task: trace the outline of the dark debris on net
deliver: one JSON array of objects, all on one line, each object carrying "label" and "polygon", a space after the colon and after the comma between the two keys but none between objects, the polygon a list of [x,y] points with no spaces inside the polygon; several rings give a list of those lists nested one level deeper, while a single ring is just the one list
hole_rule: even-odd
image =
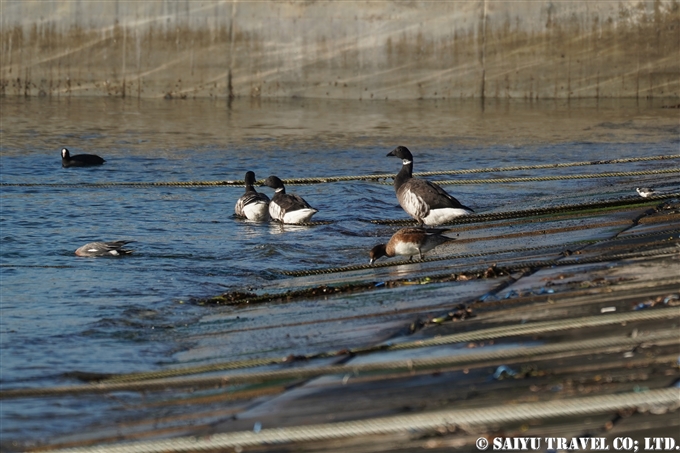
[{"label": "dark debris on net", "polygon": [[492,278],[496,278],[509,275],[508,271],[493,264],[483,271],[454,273],[413,279],[402,279],[389,281],[356,283],[337,285],[323,285],[297,290],[290,290],[283,293],[277,293],[271,294],[267,293],[259,295],[253,292],[235,291],[226,292],[219,295],[206,298],[198,298],[191,300],[194,304],[203,306],[210,305],[240,305],[269,302],[291,302],[306,299],[311,299],[333,295],[339,295],[409,285],[419,285]]}]

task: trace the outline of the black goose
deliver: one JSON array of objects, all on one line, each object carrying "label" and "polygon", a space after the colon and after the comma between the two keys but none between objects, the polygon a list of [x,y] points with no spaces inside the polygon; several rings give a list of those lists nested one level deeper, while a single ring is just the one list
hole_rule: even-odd
[{"label": "black goose", "polygon": [[271,218],[288,224],[296,224],[309,222],[310,218],[319,211],[312,207],[302,198],[295,194],[287,194],[282,181],[276,176],[271,175],[264,182],[265,185],[275,189],[275,195],[273,196],[269,205],[269,213]]},{"label": "black goose", "polygon": [[268,212],[270,200],[266,194],[258,192],[252,187],[256,181],[254,172],[248,171],[245,175],[245,192],[237,201],[234,209],[237,216],[246,218],[250,220],[259,221],[269,220],[269,212]]},{"label": "black goose", "polygon": [[429,181],[412,177],[413,167],[413,157],[410,151],[404,146],[399,146],[386,155],[400,157],[404,164],[394,180],[394,186],[399,204],[408,214],[418,221],[418,225],[438,225],[446,223],[456,217],[473,213],[472,209],[463,205],[455,198],[450,195],[439,186]]}]

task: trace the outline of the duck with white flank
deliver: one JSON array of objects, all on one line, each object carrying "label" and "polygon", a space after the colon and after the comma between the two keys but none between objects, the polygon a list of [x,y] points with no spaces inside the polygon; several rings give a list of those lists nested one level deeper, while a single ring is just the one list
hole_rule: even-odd
[{"label": "duck with white flank", "polygon": [[91,154],[82,154],[71,156],[69,150],[65,148],[61,149],[62,163],[62,167],[66,168],[69,167],[77,167],[92,166],[101,165],[106,161],[99,156]]},{"label": "duck with white flank", "polygon": [[119,256],[131,254],[134,251],[122,248],[131,241],[113,241],[111,242],[95,242],[89,243],[77,249],[74,253],[78,256],[85,257],[112,256]]},{"label": "duck with white flank", "polygon": [[272,219],[280,221],[287,224],[297,224],[309,222],[311,217],[319,211],[312,207],[302,198],[296,194],[287,194],[283,182],[278,177],[271,175],[264,182],[265,185],[275,189],[275,193],[269,205],[269,213]]},{"label": "duck with white flank", "polygon": [[248,171],[245,175],[245,193],[237,201],[234,209],[237,216],[246,218],[255,221],[262,221],[269,220],[269,212],[268,212],[270,201],[269,197],[265,194],[256,191],[253,187],[256,181],[254,172]]},{"label": "duck with white flank", "polygon": [[655,190],[652,188],[643,187],[641,188],[640,187],[636,188],[636,190],[639,195],[644,198],[650,197],[651,196],[656,195]]},{"label": "duck with white flank", "polygon": [[398,201],[402,208],[411,216],[418,221],[418,225],[438,225],[443,224],[457,217],[473,213],[472,209],[463,205],[456,199],[443,190],[440,186],[425,180],[412,177],[413,167],[413,157],[410,151],[404,146],[399,146],[386,155],[400,157],[404,164],[394,180],[394,185]]},{"label": "duck with white flank", "polygon": [[370,264],[372,264],[378,259],[384,256],[393,257],[397,255],[404,256],[408,256],[411,261],[414,255],[418,255],[422,261],[423,254],[442,244],[455,240],[440,234],[446,230],[438,229],[410,228],[404,228],[397,231],[390,239],[387,244],[380,244],[373,247],[369,253],[370,257]]}]

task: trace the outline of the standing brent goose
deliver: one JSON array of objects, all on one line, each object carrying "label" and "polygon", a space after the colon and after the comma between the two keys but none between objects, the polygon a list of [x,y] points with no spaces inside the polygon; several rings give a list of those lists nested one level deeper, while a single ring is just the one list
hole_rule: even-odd
[{"label": "standing brent goose", "polygon": [[269,212],[268,212],[270,200],[266,194],[257,192],[253,187],[256,181],[254,172],[248,171],[245,175],[245,192],[237,201],[234,209],[237,216],[246,218],[250,220],[259,221],[269,220]]},{"label": "standing brent goose", "polygon": [[425,180],[412,177],[413,165],[413,157],[410,151],[404,146],[399,146],[386,155],[400,157],[404,164],[394,180],[394,185],[399,204],[408,214],[418,221],[419,226],[426,225],[439,225],[447,222],[456,217],[473,213],[472,209],[463,205],[456,199],[443,190],[440,186]]},{"label": "standing brent goose", "polygon": [[264,182],[265,185],[275,189],[275,195],[273,196],[269,205],[269,213],[272,219],[280,221],[289,224],[297,224],[309,222],[310,218],[319,211],[312,207],[302,198],[295,194],[286,194],[285,188],[283,182],[276,176],[271,175]]},{"label": "standing brent goose", "polygon": [[113,241],[111,242],[95,242],[89,243],[77,249],[74,253],[78,256],[86,257],[109,256],[119,256],[131,254],[132,250],[122,248],[131,241]]},{"label": "standing brent goose", "polygon": [[79,167],[101,165],[106,161],[104,159],[96,155],[88,154],[82,154],[71,156],[68,149],[64,148],[61,150],[62,162],[62,167],[66,168],[69,167]]},{"label": "standing brent goose", "polygon": [[378,259],[384,256],[393,257],[397,255],[404,256],[409,256],[409,260],[412,260],[413,256],[417,254],[422,261],[424,253],[442,244],[455,240],[440,234],[446,230],[436,229],[412,228],[404,228],[397,231],[390,239],[387,244],[380,244],[373,247],[369,253],[370,257],[370,264],[372,264]]}]

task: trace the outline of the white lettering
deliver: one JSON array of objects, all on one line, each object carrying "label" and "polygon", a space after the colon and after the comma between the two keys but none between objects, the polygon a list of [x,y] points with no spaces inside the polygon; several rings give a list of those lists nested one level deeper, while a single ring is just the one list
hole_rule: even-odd
[{"label": "white lettering", "polygon": [[541,438],[527,437],[517,437],[515,438],[494,438],[493,443],[493,450],[521,451],[532,450],[536,450],[540,449],[541,443]]},{"label": "white lettering", "polygon": [[606,442],[606,438],[592,438],[592,449],[595,450],[609,450],[609,447]]}]

